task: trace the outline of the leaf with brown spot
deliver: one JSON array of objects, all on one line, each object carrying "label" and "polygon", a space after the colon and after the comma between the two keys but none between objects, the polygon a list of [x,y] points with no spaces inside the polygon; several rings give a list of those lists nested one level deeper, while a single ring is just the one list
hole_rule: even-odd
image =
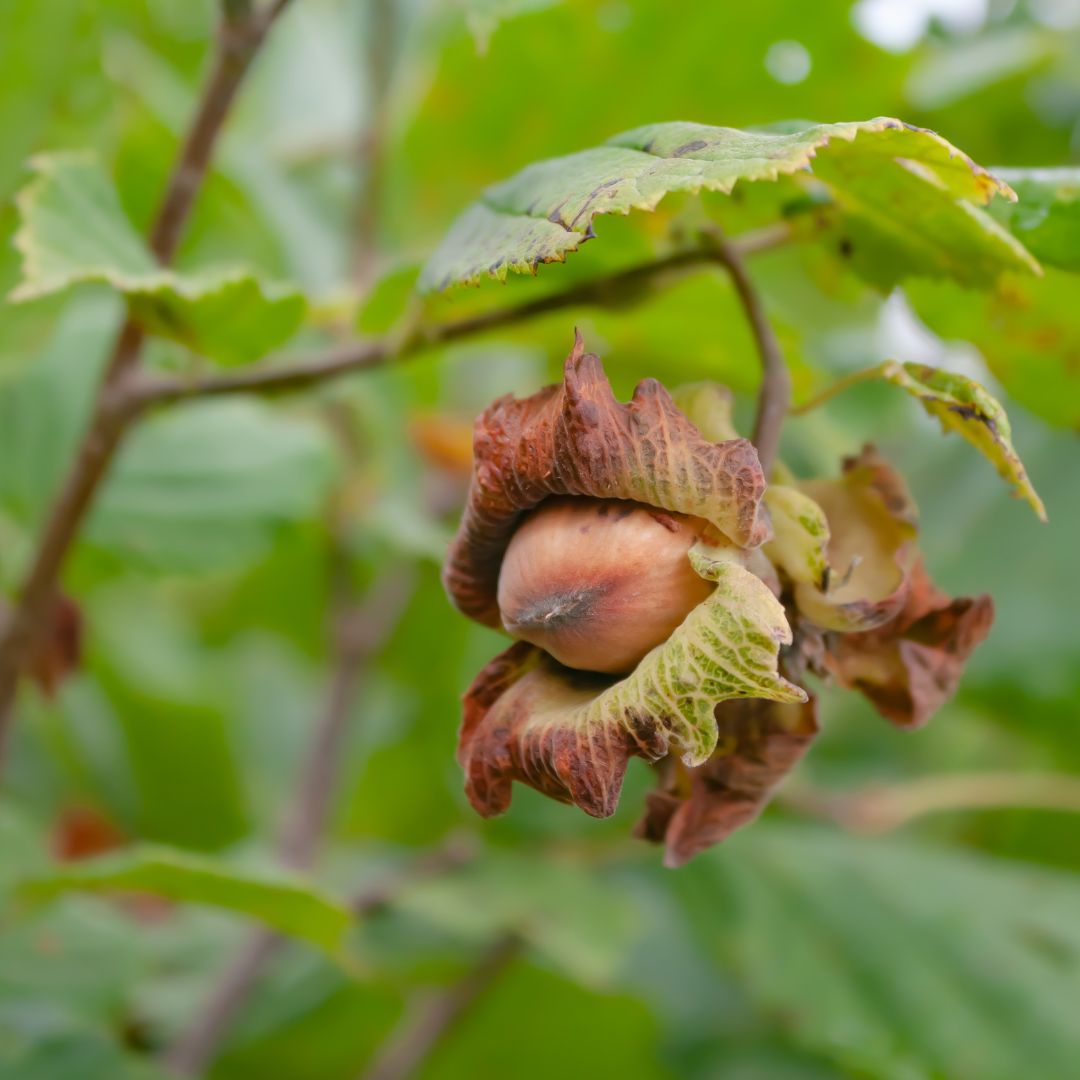
[{"label": "leaf with brown spot", "polygon": [[743,547],[755,547],[768,537],[768,523],[759,510],[766,483],[754,448],[745,438],[709,443],[676,407],[669,393],[655,379],[641,382],[627,405],[616,401],[598,357],[585,351],[579,334],[565,365],[564,381],[524,399],[501,397],[477,419],[474,436],[474,469],[467,505],[444,568],[443,581],[453,602],[464,614],[490,627],[501,625],[496,598],[498,575],[505,549],[522,514],[550,496],[569,495],[624,499],[706,519],[728,539]]},{"label": "leaf with brown spot", "polygon": [[924,724],[955,692],[964,667],[973,649],[987,637],[993,618],[993,605],[990,596],[951,599],[934,586],[920,561],[913,569],[905,605],[893,620],[868,632],[827,636],[824,664],[841,685],[862,692],[883,716],[899,727],[914,728]]},{"label": "leaf with brown spot", "polygon": [[666,642],[652,650],[622,681],[563,668],[535,646],[518,642],[483,669],[467,693],[458,754],[467,776],[467,793],[474,807],[486,817],[503,812],[510,804],[512,780],[523,782],[560,801],[572,802],[594,816],[606,817],[615,811],[628,759],[635,755],[652,762],[669,753],[678,753],[685,765],[701,765],[714,750],[717,734],[713,708],[723,700],[752,697],[789,702],[805,701],[805,692],[782,677],[777,668],[779,647],[792,641],[782,606],[759,578],[734,560],[722,557],[717,549],[693,549],[691,558],[696,570],[717,583],[713,592],[687,616]]},{"label": "leaf with brown spot", "polygon": [[901,477],[868,444],[857,457],[845,458],[840,479],[803,481],[797,484],[798,491],[814,501],[824,513],[829,533],[828,552],[830,570],[827,590],[796,578],[794,593],[797,606],[805,617],[822,628],[844,632],[869,629],[890,620],[902,608],[907,594],[909,573],[915,559],[916,511],[911,495]]},{"label": "leaf with brown spot", "polygon": [[674,762],[664,762],[664,784],[647,797],[647,808],[635,831],[639,837],[665,845],[665,865],[679,867],[701,852],[727,838],[733,831],[755,820],[768,803],[776,787],[804,755],[818,732],[814,699],[799,704],[750,699],[718,704],[715,713],[719,736],[718,748],[703,766],[687,769]]},{"label": "leaf with brown spot", "polygon": [[418,288],[427,292],[515,273],[536,273],[540,264],[560,262],[593,236],[596,216],[653,210],[671,192],[732,191],[736,185],[813,172],[818,186],[824,181],[851,224],[870,229],[872,238],[885,247],[870,269],[899,269],[904,273],[944,273],[972,283],[984,283],[1008,268],[1032,272],[1035,262],[1015,238],[978,208],[997,194],[1016,199],[1011,190],[936,133],[881,116],[872,120],[748,131],[686,122],[652,124],[619,134],[597,147],[531,164],[503,182],[491,186],[459,216],[422,271]]},{"label": "leaf with brown spot", "polygon": [[880,366],[881,377],[916,397],[928,413],[939,420],[944,431],[955,431],[975,447],[994,464],[1000,474],[1013,488],[1016,496],[1024,499],[1042,521],[1046,521],[1045,508],[1029,479],[1012,443],[1011,427],[1005,411],[998,401],[978,383],[964,376],[921,364],[890,362]]}]

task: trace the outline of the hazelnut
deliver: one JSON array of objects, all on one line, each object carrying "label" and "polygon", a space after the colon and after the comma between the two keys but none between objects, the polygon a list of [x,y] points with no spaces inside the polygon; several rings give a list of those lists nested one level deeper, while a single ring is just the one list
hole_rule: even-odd
[{"label": "hazelnut", "polygon": [[694,572],[687,556],[691,546],[712,527],[703,519],[665,511],[634,502],[580,497],[560,497],[547,500],[522,519],[506,551],[499,576],[497,598],[504,628],[513,636],[538,645],[567,667],[619,675],[631,671],[650,650],[667,639],[689,612],[707,597],[715,586]]}]

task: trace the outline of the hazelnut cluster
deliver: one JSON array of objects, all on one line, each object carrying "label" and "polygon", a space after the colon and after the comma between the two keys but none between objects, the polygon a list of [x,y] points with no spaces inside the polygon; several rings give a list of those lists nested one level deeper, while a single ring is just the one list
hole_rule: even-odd
[{"label": "hazelnut cluster", "polygon": [[666,846],[668,863],[678,864],[757,816],[778,781],[804,753],[817,731],[814,700],[799,683],[811,672],[864,692],[887,718],[903,726],[918,726],[952,693],[969,651],[986,635],[993,612],[988,598],[952,600],[934,589],[917,558],[915,509],[904,483],[870,447],[845,462],[840,477],[767,484],[753,446],[731,429],[728,395],[717,386],[692,388],[675,399],[654,379],[641,383],[628,404],[615,400],[598,358],[585,352],[579,335],[565,366],[563,382],[524,399],[500,398],[475,423],[473,475],[465,511],[443,573],[448,594],[461,612],[516,639],[482,670],[466,694],[459,748],[470,800],[485,817],[507,809],[514,780],[601,817],[614,812],[629,758],[637,756],[654,765],[659,779],[637,832]]}]

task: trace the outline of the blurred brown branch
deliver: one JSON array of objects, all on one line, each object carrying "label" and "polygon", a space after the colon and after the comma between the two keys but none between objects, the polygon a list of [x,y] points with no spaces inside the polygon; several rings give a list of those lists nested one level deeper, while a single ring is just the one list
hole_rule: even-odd
[{"label": "blurred brown branch", "polygon": [[499,938],[483,952],[461,979],[433,997],[420,999],[411,1007],[377,1052],[374,1060],[360,1076],[358,1080],[407,1080],[418,1073],[424,1064],[453,1032],[460,1021],[491,987],[522,950],[522,941],[515,935],[509,934]]},{"label": "blurred brown branch", "polygon": [[[87,429],[66,478],[49,512],[15,602],[0,625],[0,757],[3,751],[19,680],[46,620],[66,556],[98,488],[138,411],[137,400],[131,393],[146,336],[138,323],[129,316],[118,334]],[[270,28],[289,0],[279,0],[263,11],[241,4],[229,4],[218,25],[212,60],[193,117],[168,180],[150,231],[149,248],[163,266],[172,260],[208,168],[209,161],[237,93]]]},{"label": "blurred brown branch", "polygon": [[[627,305],[679,280],[687,274],[707,265],[728,265],[712,243],[684,250],[514,306],[496,309],[457,320],[420,326],[405,334],[392,334],[380,339],[352,342],[290,361],[199,378],[180,377],[148,381],[134,391],[139,409],[194,397],[220,396],[236,393],[280,393],[296,391],[350,373],[398,362],[429,348],[520,323],[569,307],[588,306],[606,307]],[[792,236],[788,226],[779,224],[727,240],[727,256],[744,256],[780,246]]]},{"label": "blurred brown branch", "polygon": [[766,316],[760,296],[746,269],[743,253],[735,241],[727,238],[716,229],[706,235],[719,261],[727,270],[744,311],[760,357],[762,376],[752,440],[757,450],[766,478],[770,474],[779,449],[782,426],[790,405],[792,386],[791,378],[775,332]]},{"label": "blurred brown branch", "polygon": [[[340,536],[330,555],[332,660],[329,685],[319,721],[312,728],[305,764],[301,770],[277,849],[282,862],[294,870],[308,871],[317,853],[336,786],[335,781],[354,697],[367,665],[397,624],[412,591],[411,575],[402,570],[386,575],[361,601],[354,598]],[[163,1056],[169,1067],[184,1075],[197,1075],[213,1057],[221,1041],[283,939],[271,930],[254,930],[212,989],[200,1013]],[[356,907],[362,912],[371,902],[361,898]]]},{"label": "blurred brown branch", "polygon": [[[217,980],[191,1024],[164,1053],[163,1060],[169,1068],[180,1075],[196,1075],[202,1072],[215,1056],[228,1032],[241,1012],[270,963],[289,939],[265,927],[252,930]],[[390,879],[374,885],[358,893],[351,905],[358,918],[371,916],[393,902],[395,896],[414,882],[441,875],[468,861],[473,855],[473,847],[460,837],[451,836],[444,844],[419,856],[404,866]]]}]

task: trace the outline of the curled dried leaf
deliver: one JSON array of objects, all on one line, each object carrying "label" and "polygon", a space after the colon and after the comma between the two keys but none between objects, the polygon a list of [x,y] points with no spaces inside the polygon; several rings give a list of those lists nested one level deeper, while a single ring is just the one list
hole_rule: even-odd
[{"label": "curled dried leaf", "polygon": [[825,667],[844,686],[861,691],[884,717],[900,727],[913,728],[923,725],[955,692],[965,664],[974,648],[988,635],[993,618],[993,605],[990,596],[952,599],[935,587],[920,562],[910,575],[910,585],[903,608],[891,622],[866,632],[828,635],[824,656]]},{"label": "curled dried leaf", "polygon": [[[868,445],[855,457],[845,459],[840,479],[803,481],[797,485],[800,493],[817,503],[825,516],[829,534],[827,553],[830,565],[827,590],[794,575],[796,603],[803,615],[822,628],[844,632],[869,629],[887,621],[901,610],[907,595],[909,573],[915,559],[916,513],[914,503],[903,479]],[[791,547],[790,516],[785,522],[785,547]],[[813,551],[816,539],[808,534],[803,543],[806,551]]]},{"label": "curled dried leaf", "polygon": [[815,702],[785,703],[752,699],[721,703],[714,711],[720,739],[716,750],[704,765],[687,769],[674,762],[664,762],[662,786],[648,795],[646,812],[635,830],[640,837],[665,845],[665,864],[677,868],[759,816],[779,783],[804,755],[818,732]]},{"label": "curled dried leaf", "polygon": [[453,601],[463,613],[488,626],[500,626],[496,584],[503,555],[521,515],[552,495],[572,495],[624,499],[702,518],[740,547],[756,547],[770,535],[766,516],[759,510],[766,483],[754,447],[744,438],[709,443],[675,405],[669,393],[655,379],[640,382],[629,404],[616,401],[598,357],[585,351],[579,334],[565,365],[564,380],[525,399],[501,398],[477,419],[474,436],[475,466],[465,513],[447,559],[442,579]]}]

